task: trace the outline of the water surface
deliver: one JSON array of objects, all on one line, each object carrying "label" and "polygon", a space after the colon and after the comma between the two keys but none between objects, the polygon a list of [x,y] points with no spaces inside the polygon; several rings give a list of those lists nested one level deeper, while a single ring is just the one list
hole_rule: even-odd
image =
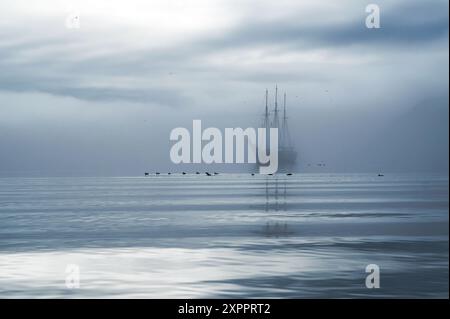
[{"label": "water surface", "polygon": [[[92,178],[0,178],[0,297],[8,298],[27,297],[58,297],[69,298],[92,297],[181,298],[260,297],[323,298],[426,297],[448,298],[448,218],[449,214],[448,176],[432,175],[387,175],[379,178],[376,174],[310,174],[263,176],[244,174],[222,174],[216,176],[192,175]],[[367,289],[365,285],[365,266],[376,263],[381,269],[381,289]],[[67,289],[65,268],[70,264],[79,265],[81,285],[79,289]]]}]

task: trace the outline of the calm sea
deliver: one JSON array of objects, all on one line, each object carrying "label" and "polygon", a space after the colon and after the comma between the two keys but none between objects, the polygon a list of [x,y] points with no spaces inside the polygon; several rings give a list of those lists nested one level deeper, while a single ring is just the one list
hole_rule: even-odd
[{"label": "calm sea", "polygon": [[[45,298],[52,297],[75,298],[85,297],[188,298],[254,297],[281,298],[285,297],[304,298],[449,297],[449,202],[448,175],[388,175],[379,178],[376,174],[308,174],[269,176],[252,176],[248,174],[223,174],[215,176],[193,175],[105,178],[0,178],[0,298],[36,297]],[[366,268],[370,264],[377,264],[380,270],[380,288],[368,289],[365,284]],[[66,280],[73,269],[79,270],[80,288],[67,289]]]}]

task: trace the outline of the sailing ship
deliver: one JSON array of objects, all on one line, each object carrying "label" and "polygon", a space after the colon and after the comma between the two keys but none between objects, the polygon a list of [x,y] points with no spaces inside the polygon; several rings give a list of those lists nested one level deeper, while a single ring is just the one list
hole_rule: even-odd
[{"label": "sailing ship", "polygon": [[[280,120],[280,109],[278,103],[278,87],[276,86],[275,90],[274,105],[274,109],[269,112],[269,94],[267,88],[265,94],[265,109],[262,126],[265,128],[268,133],[270,128],[278,128],[278,171],[282,172],[291,171],[295,166],[297,158],[297,153],[292,145],[291,137],[289,132],[286,109],[286,93],[284,93],[282,116]],[[270,147],[268,139],[266,139],[266,144],[270,150]]]}]

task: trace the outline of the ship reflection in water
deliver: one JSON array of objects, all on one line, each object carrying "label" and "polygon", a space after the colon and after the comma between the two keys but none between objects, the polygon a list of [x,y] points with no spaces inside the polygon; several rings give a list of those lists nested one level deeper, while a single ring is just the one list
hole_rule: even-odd
[{"label": "ship reflection in water", "polygon": [[[280,178],[277,175],[275,178],[271,178],[267,175],[265,185],[265,195],[266,201],[264,210],[267,217],[268,213],[273,211],[275,214],[280,211],[285,212],[287,211],[287,206],[286,197],[287,193],[286,182],[286,177]],[[265,225],[260,233],[264,236],[269,237],[279,237],[286,236],[294,234],[294,232],[288,228],[288,225],[286,221],[283,222],[279,221],[269,221]]]},{"label": "ship reflection in water", "polygon": [[[430,175],[386,175],[382,178],[372,174],[303,174],[266,176],[246,174],[226,174],[214,175],[173,173],[136,178],[0,178],[0,297],[85,297],[184,298],[259,297],[326,298],[429,297],[448,298],[448,176]],[[367,264],[377,264],[380,268],[380,289],[367,289],[365,285]],[[67,265],[79,265],[81,283],[78,289],[66,289]]]}]

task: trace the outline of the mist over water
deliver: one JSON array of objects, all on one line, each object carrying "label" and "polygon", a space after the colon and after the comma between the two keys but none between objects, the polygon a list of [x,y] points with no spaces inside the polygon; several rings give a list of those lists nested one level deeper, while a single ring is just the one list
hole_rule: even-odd
[{"label": "mist over water", "polygon": [[[263,176],[244,174],[224,174],[209,176],[189,175],[107,178],[0,178],[0,297],[127,297],[148,298],[289,297],[299,298],[396,297],[427,297],[448,298],[448,177],[444,175],[393,174],[382,177],[372,174],[308,174]],[[68,290],[65,285],[65,269],[68,263],[80,265],[81,288]],[[365,288],[365,267],[369,264],[378,264],[381,272],[381,289]]]},{"label": "mist over water", "polygon": [[[281,95],[287,92],[287,113],[293,143],[299,154],[297,172],[429,172],[448,173],[449,161],[448,118],[449,100],[448,1],[379,0],[381,29],[368,29],[365,24],[367,3],[350,1],[294,1],[242,0],[238,1],[192,0],[189,4],[175,0],[130,0],[125,3],[102,0],[61,1],[43,0],[33,5],[24,0],[0,3],[0,16],[3,26],[0,32],[0,176],[139,176],[145,171],[189,170],[173,166],[169,157],[171,130],[177,127],[191,127],[192,120],[200,119],[206,127],[260,127],[264,110],[265,90],[269,89],[269,111],[273,113],[275,85]],[[78,12],[81,23],[80,29],[67,29],[65,22],[68,14]],[[222,168],[217,171],[242,172],[240,167]],[[326,162],[326,169],[318,169],[314,164]],[[208,170],[203,166],[192,170]]]}]

